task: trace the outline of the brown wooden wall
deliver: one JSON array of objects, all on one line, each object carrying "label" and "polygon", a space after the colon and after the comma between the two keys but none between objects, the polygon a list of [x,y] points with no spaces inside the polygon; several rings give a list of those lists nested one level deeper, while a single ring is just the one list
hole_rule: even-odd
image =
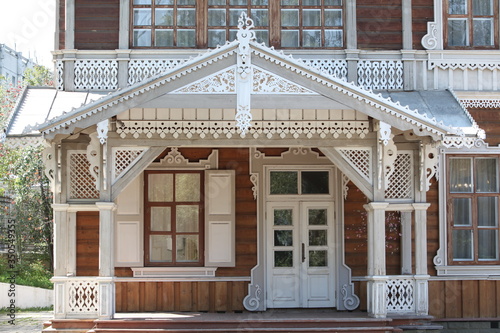
[{"label": "brown wooden wall", "polygon": [[76,262],[76,276],[99,276],[99,264],[98,260],[99,256],[99,212],[77,212],[76,231],[76,244],[77,248],[76,255],[77,255]]},{"label": "brown wooden wall", "polygon": [[429,292],[430,298],[429,302],[430,314],[437,318],[445,318],[449,319],[460,318],[468,319],[477,318],[496,318],[500,317],[500,281],[484,280],[457,281],[452,280],[448,281],[429,281]]},{"label": "brown wooden wall", "polygon": [[62,1],[59,1],[58,16],[58,22],[57,22],[59,30],[58,39],[59,37],[59,49],[65,49],[65,1],[60,0]]},{"label": "brown wooden wall", "polygon": [[242,311],[244,309],[243,304],[243,299],[247,294],[248,282],[242,281],[234,281],[228,282],[220,281],[212,281],[208,282],[116,282],[116,312],[144,312],[167,311],[193,311],[226,312]]},{"label": "brown wooden wall", "polygon": [[75,0],[75,48],[83,50],[111,50],[118,49],[119,41],[119,10],[120,0]]},{"label": "brown wooden wall", "polygon": [[423,49],[421,42],[422,38],[427,34],[427,22],[430,22],[434,20],[434,11],[433,0],[412,0],[412,13],[413,45],[413,49]]},{"label": "brown wooden wall", "polygon": [[402,49],[402,0],[357,0],[356,6],[357,26],[358,48],[363,49],[378,49],[395,50]]},{"label": "brown wooden wall", "polygon": [[486,138],[485,142],[489,143],[490,146],[496,146],[500,144],[500,110],[496,109],[481,109],[473,108],[475,109],[468,109],[472,116],[478,124],[480,128],[485,130],[486,134]]}]

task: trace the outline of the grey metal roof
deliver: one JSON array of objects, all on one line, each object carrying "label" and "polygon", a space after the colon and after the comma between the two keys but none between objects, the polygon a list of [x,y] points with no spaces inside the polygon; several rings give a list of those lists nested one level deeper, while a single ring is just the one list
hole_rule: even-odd
[{"label": "grey metal roof", "polygon": [[384,97],[388,97],[395,101],[399,101],[401,105],[406,105],[422,114],[426,114],[430,118],[434,118],[439,122],[443,122],[446,126],[464,128],[473,126],[474,124],[471,116],[463,107],[450,90],[430,90],[428,91],[385,91],[381,92]]},{"label": "grey metal roof", "polygon": [[14,136],[40,134],[39,132],[28,129],[31,126],[44,123],[48,120],[68,112],[75,108],[88,103],[92,100],[97,100],[108,93],[72,92],[59,91],[54,88],[46,87],[28,87],[21,96],[9,120],[6,136]]}]

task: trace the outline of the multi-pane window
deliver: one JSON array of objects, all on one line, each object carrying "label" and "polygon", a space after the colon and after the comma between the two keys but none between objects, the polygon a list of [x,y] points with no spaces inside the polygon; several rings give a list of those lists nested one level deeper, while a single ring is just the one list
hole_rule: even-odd
[{"label": "multi-pane window", "polygon": [[330,48],[342,47],[343,43],[343,23],[342,4],[342,0],[281,0],[281,47],[286,48],[300,48],[298,47],[311,48],[326,47]]},{"label": "multi-pane window", "polygon": [[343,29],[344,21],[343,0],[206,0],[202,1],[190,0],[131,0],[131,47],[136,48],[196,48],[215,47],[235,39],[238,28],[238,19],[243,11],[253,20],[257,42],[280,48],[342,48],[344,36]]},{"label": "multi-pane window", "polygon": [[132,39],[132,46],[137,47],[195,47],[196,43],[196,0],[133,0]]},{"label": "multi-pane window", "polygon": [[242,12],[246,12],[254,21],[256,37],[258,42],[268,43],[269,39],[269,11],[268,0],[208,0],[208,47],[215,47],[218,45],[223,45],[227,40],[231,41],[235,39],[238,28],[238,20]]},{"label": "multi-pane window", "polygon": [[451,263],[477,263],[484,264],[499,261],[499,249],[498,238],[499,220],[498,207],[500,198],[498,179],[498,157],[484,157],[449,157],[448,162],[448,168],[449,172],[447,210],[449,229],[448,235],[450,259]]},{"label": "multi-pane window", "polygon": [[496,43],[497,12],[498,0],[447,0],[446,12],[447,16],[447,21],[446,25],[447,33],[447,45],[450,47],[494,47]]},{"label": "multi-pane window", "polygon": [[297,195],[302,194],[306,195],[310,194],[321,195],[326,195],[330,194],[329,177],[329,171],[270,171],[270,184],[269,193],[272,195]]},{"label": "multi-pane window", "polygon": [[203,176],[201,172],[181,171],[145,171],[145,178],[145,264],[156,266],[200,266],[203,262],[203,199],[202,192]]}]

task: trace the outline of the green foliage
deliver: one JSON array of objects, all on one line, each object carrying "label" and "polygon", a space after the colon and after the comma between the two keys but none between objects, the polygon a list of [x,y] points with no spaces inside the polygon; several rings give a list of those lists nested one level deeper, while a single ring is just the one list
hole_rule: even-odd
[{"label": "green foliage", "polygon": [[53,86],[53,76],[50,70],[46,67],[40,65],[36,65],[32,68],[28,68],[24,73],[24,84],[30,86]]},{"label": "green foliage", "polygon": [[[53,285],[50,279],[52,275],[49,269],[43,261],[43,260],[33,258],[30,260],[26,260],[25,263],[16,265],[15,282],[18,285],[22,285],[43,288],[48,289],[52,289]],[[0,282],[9,283],[12,272],[7,268],[7,261],[4,257],[0,257]]]}]

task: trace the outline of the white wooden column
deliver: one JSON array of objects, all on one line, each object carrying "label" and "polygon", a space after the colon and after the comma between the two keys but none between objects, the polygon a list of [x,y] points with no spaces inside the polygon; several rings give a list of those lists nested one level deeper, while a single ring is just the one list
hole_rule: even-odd
[{"label": "white wooden column", "polygon": [[401,274],[406,275],[412,274],[412,230],[411,226],[412,218],[412,212],[405,212],[401,211],[401,235],[402,233],[401,242]]},{"label": "white wooden column", "polygon": [[429,203],[414,203],[413,206],[415,210],[415,267],[416,271],[415,280],[415,309],[417,315],[427,315],[429,308],[428,282],[429,278],[427,267],[427,230],[426,226],[427,222],[427,210],[430,205]]},{"label": "white wooden column", "polygon": [[99,288],[99,301],[98,303],[99,319],[112,319],[115,311],[115,291],[113,279],[114,273],[114,211],[116,208],[116,204],[112,202],[97,202],[96,205],[99,210]]},{"label": "white wooden column", "polygon": [[[54,220],[54,276],[66,276],[68,272],[67,273],[68,260],[67,256],[69,249],[69,242],[68,235],[69,231],[68,214],[69,204],[52,204]],[[71,241],[76,242],[76,238]]]},{"label": "white wooden column", "polygon": [[[65,28],[66,26],[65,33],[65,45],[64,49],[74,49],[75,45],[75,30],[74,32],[75,26],[75,0],[65,0]],[[59,8],[55,9],[59,11]],[[56,38],[60,38],[57,35]]]},{"label": "white wooden column", "polygon": [[367,227],[368,237],[368,293],[367,298],[368,304],[368,313],[371,317],[378,318],[385,318],[387,314],[386,295],[387,282],[386,269],[385,242],[385,213],[389,203],[381,202],[373,202],[364,206],[368,214],[368,223]]}]

